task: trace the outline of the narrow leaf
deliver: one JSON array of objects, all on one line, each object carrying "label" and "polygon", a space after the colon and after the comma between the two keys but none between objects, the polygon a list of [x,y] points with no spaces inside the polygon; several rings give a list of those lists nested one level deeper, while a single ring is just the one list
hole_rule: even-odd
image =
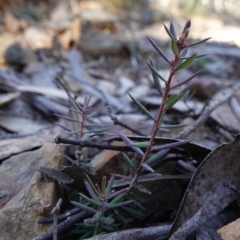
[{"label": "narrow leaf", "polygon": [[129,189],[127,188],[123,188],[125,189],[122,189],[118,191],[111,193],[106,197],[105,198],[106,200],[114,198],[117,196],[125,193],[128,192]]},{"label": "narrow leaf", "polygon": [[110,203],[104,203],[106,202],[102,203],[102,204],[105,209],[112,209],[124,206],[129,204],[133,202],[135,200],[129,200],[127,201],[126,201],[119,203],[114,204]]},{"label": "narrow leaf", "polygon": [[130,147],[137,153],[143,156],[144,154],[143,152],[140,148],[132,146],[131,147],[132,141],[124,135],[122,133],[118,132],[118,136]]},{"label": "narrow leaf", "polygon": [[170,88],[172,89],[176,88],[182,85],[187,83],[193,79],[195,77],[201,72],[204,70],[202,69],[198,71],[191,76],[185,80],[177,84],[176,84],[172,87]]},{"label": "narrow leaf", "polygon": [[175,104],[186,94],[189,89],[190,85],[189,85],[183,89],[178,95],[174,95],[167,99],[165,103],[166,108],[168,109],[170,108]]},{"label": "narrow leaf", "polygon": [[156,76],[166,83],[166,81],[159,73],[151,63],[147,63],[149,67]]},{"label": "narrow leaf", "polygon": [[175,38],[173,38],[171,42],[171,46],[172,52],[176,55],[180,54],[179,53],[179,50],[177,44],[177,42]]},{"label": "narrow leaf", "polygon": [[149,165],[151,165],[165,157],[168,153],[170,149],[164,149],[166,150],[162,150],[156,153],[147,159],[145,163]]},{"label": "narrow leaf", "polygon": [[99,201],[96,201],[84,195],[85,194],[80,193],[80,196],[85,200],[91,204],[98,206],[100,206],[101,205]]},{"label": "narrow leaf", "polygon": [[181,64],[175,69],[175,72],[183,69],[187,67],[193,62],[197,55],[198,54],[194,54]]},{"label": "narrow leaf", "polygon": [[87,181],[90,185],[95,194],[95,195],[99,197],[100,195],[94,185],[89,176],[86,174],[85,176]]},{"label": "narrow leaf", "polygon": [[[161,97],[163,94],[162,87],[158,76],[156,75],[154,71],[150,71],[152,72],[152,76],[156,87]],[[150,60],[150,64],[155,70],[155,66],[152,60]]]},{"label": "narrow leaf", "polygon": [[[200,54],[202,55],[197,55],[195,59],[197,59],[210,55],[208,54]],[[188,57],[180,57],[181,60],[188,59]]]},{"label": "narrow leaf", "polygon": [[75,201],[71,201],[71,202],[74,206],[79,208],[85,211],[92,213],[94,213],[94,214],[98,212],[98,211],[94,209],[83,204],[79,203]]},{"label": "narrow leaf", "polygon": [[183,125],[180,124],[178,125],[162,125],[158,128],[160,129],[164,129],[177,130],[181,129],[187,126],[188,125],[181,124]]},{"label": "narrow leaf", "polygon": [[167,61],[170,65],[171,63],[166,56],[162,51],[153,40],[149,37],[148,38],[149,40],[152,45],[159,54],[159,55],[163,57],[165,61]]},{"label": "narrow leaf", "polygon": [[109,181],[108,182],[107,187],[105,193],[105,194],[109,194],[111,192],[115,177],[115,173],[114,175],[113,173]]},{"label": "narrow leaf", "polygon": [[125,193],[122,194],[117,196],[109,203],[113,204],[120,203],[118,202],[122,201],[125,194]]},{"label": "narrow leaf", "polygon": [[207,38],[198,42],[191,44],[190,43],[187,47],[186,45],[186,48],[191,47],[197,45],[198,45],[209,40],[210,39],[212,38],[210,37],[208,38]]},{"label": "narrow leaf", "polygon": [[106,191],[106,189],[107,181],[106,176],[103,176],[102,178],[101,191],[104,195]]},{"label": "narrow leaf", "polygon": [[115,209],[113,210],[114,212],[120,220],[126,224],[128,223],[128,222],[125,217],[124,217],[119,213],[118,209]]},{"label": "narrow leaf", "polygon": [[149,172],[154,172],[154,171],[148,164],[144,163],[142,163],[142,167],[146,170],[151,171]]},{"label": "narrow leaf", "polygon": [[144,216],[144,214],[138,211],[134,210],[133,209],[126,206],[125,206],[121,208],[130,213],[131,213],[136,216],[136,215],[139,216]]},{"label": "narrow leaf", "polygon": [[131,168],[135,171],[137,171],[137,166],[134,165],[130,159],[126,154],[122,153],[124,156],[127,162],[130,167]]},{"label": "narrow leaf", "polygon": [[173,37],[174,38],[176,39],[177,37],[174,26],[172,22],[170,22],[170,26],[169,30],[171,34]]},{"label": "narrow leaf", "polygon": [[184,34],[188,28],[189,30],[191,26],[191,20],[188,20],[185,25],[183,29],[182,34]]},{"label": "narrow leaf", "polygon": [[157,146],[152,148],[152,151],[160,151],[166,149],[170,149],[176,147],[178,147],[185,144],[190,142],[190,140],[183,140],[185,141],[178,142],[167,144],[161,146]]},{"label": "narrow leaf", "polygon": [[134,142],[130,145],[137,147],[144,148],[148,148],[146,147],[150,146],[150,142],[146,141],[148,142]]},{"label": "narrow leaf", "polygon": [[89,194],[92,198],[93,199],[97,202],[99,202],[99,200],[97,196],[100,196],[98,195],[97,195],[93,189],[93,188],[96,189],[96,188],[91,186],[91,185],[88,181],[84,180],[84,183]]},{"label": "narrow leaf", "polygon": [[101,221],[105,224],[108,225],[112,224],[115,220],[113,218],[109,217],[102,217]]},{"label": "narrow leaf", "polygon": [[151,113],[136,99],[128,93],[128,94],[136,105],[141,109],[139,110],[141,110],[148,116],[152,119],[155,120]]},{"label": "narrow leaf", "polygon": [[162,23],[165,29],[165,30],[171,39],[173,38],[173,37],[171,33],[164,23]]}]

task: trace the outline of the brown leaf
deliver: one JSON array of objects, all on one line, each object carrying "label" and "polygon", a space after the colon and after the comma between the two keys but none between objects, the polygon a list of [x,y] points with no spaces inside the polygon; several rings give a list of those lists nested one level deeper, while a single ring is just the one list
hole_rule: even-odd
[{"label": "brown leaf", "polygon": [[[201,164],[195,173],[189,185],[182,202],[178,213],[172,228],[171,231],[171,235],[190,219],[202,208],[202,213],[198,224],[201,224],[218,213],[238,197],[235,193],[224,185],[226,181],[231,183],[238,187],[240,186],[240,176],[239,172],[240,166],[239,158],[240,136],[239,134],[232,143],[222,145],[213,151]],[[186,231],[186,235],[190,233]]]}]

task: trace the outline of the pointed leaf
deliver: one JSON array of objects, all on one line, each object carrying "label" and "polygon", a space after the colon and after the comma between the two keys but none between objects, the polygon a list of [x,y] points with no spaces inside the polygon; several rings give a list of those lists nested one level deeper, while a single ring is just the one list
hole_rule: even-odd
[{"label": "pointed leaf", "polygon": [[159,78],[166,83],[166,81],[159,73],[151,63],[147,63],[152,72]]},{"label": "pointed leaf", "polygon": [[159,55],[163,57],[165,61],[167,61],[170,65],[171,63],[166,56],[162,51],[153,40],[149,37],[148,38],[149,40],[152,45],[159,54]]},{"label": "pointed leaf", "polygon": [[171,33],[164,23],[162,23],[165,29],[165,30],[169,36],[170,38],[174,38],[173,37]]},{"label": "pointed leaf", "polygon": [[114,175],[113,173],[109,181],[108,182],[107,187],[105,193],[106,195],[110,193],[111,192],[115,177],[115,173]]},{"label": "pointed leaf", "polygon": [[188,125],[181,124],[183,125],[180,124],[178,125],[162,125],[158,128],[160,129],[164,129],[177,130],[181,129],[187,126]]},{"label": "pointed leaf", "polygon": [[[93,199],[97,202],[99,202],[99,200],[97,196],[100,196],[96,194],[95,191],[95,190],[93,190],[93,188],[88,181],[84,180],[84,183],[89,194],[92,198]],[[95,187],[94,187],[94,189],[97,189]]]},{"label": "pointed leaf", "polygon": [[71,201],[71,202],[74,206],[79,208],[85,211],[92,213],[94,213],[94,214],[98,212],[98,211],[94,209],[83,204],[79,203],[75,201]]},{"label": "pointed leaf", "polygon": [[101,205],[99,201],[96,201],[84,195],[85,194],[80,193],[80,196],[85,200],[91,204],[98,206],[100,206]]},{"label": "pointed leaf", "polygon": [[[156,75],[154,71],[150,71],[152,72],[152,76],[156,87],[161,97],[163,94],[162,87],[158,76]],[[150,64],[155,70],[155,66],[152,60],[150,60]]]},{"label": "pointed leaf", "polygon": [[175,69],[175,72],[183,69],[187,67],[193,62],[197,55],[198,54],[195,54],[193,55],[186,60]]},{"label": "pointed leaf", "polygon": [[189,89],[190,85],[189,85],[181,91],[178,95],[173,95],[167,99],[165,103],[164,103],[167,109],[171,108],[174,104],[175,104],[186,94]]},{"label": "pointed leaf", "polygon": [[144,214],[138,211],[134,210],[133,209],[126,206],[122,207],[122,209],[124,209],[126,211],[138,216],[144,216]]},{"label": "pointed leaf", "polygon": [[185,25],[183,29],[182,34],[184,34],[188,28],[189,30],[191,26],[191,20],[188,20]]},{"label": "pointed leaf", "polygon": [[140,108],[143,112],[144,113],[152,119],[155,120],[151,113],[137,100],[132,96],[128,93],[128,94],[136,105]]},{"label": "pointed leaf", "polygon": [[177,37],[174,26],[172,22],[170,22],[170,26],[169,30],[171,34],[173,37],[174,38],[176,39]]},{"label": "pointed leaf", "polygon": [[114,204],[110,203],[107,203],[103,202],[102,204],[105,209],[112,209],[124,206],[129,204],[135,201],[133,200],[130,200],[126,201]]},{"label": "pointed leaf", "polygon": [[204,70],[202,69],[198,71],[194,74],[185,80],[177,84],[176,84],[172,87],[170,88],[172,89],[176,88],[182,85],[187,83],[193,79],[195,77],[201,72]]},{"label": "pointed leaf", "polygon": [[137,153],[141,155],[144,155],[143,151],[139,148],[137,147],[131,146],[132,142],[131,140],[124,135],[122,133],[118,132],[118,136],[130,147]]},{"label": "pointed leaf", "polygon": [[107,200],[114,198],[117,196],[122,194],[128,192],[129,188],[126,188],[122,189],[118,191],[111,193],[107,196],[104,198]]},{"label": "pointed leaf", "polygon": [[165,157],[168,153],[170,149],[164,149],[166,150],[162,150],[156,153],[147,159],[145,163],[149,165],[151,165]]},{"label": "pointed leaf", "polygon": [[122,194],[117,196],[109,203],[114,204],[121,202],[122,201],[125,194],[125,193]]},{"label": "pointed leaf", "polygon": [[115,220],[113,218],[109,217],[102,217],[101,221],[105,224],[108,225],[112,224]]},{"label": "pointed leaf", "polygon": [[191,44],[190,43],[187,47],[186,45],[186,48],[191,47],[197,45],[198,45],[209,40],[210,39],[212,38],[210,37],[208,38],[207,38],[198,42]]},{"label": "pointed leaf", "polygon": [[103,176],[102,178],[101,191],[104,195],[106,191],[106,189],[107,181],[106,176]]},{"label": "pointed leaf", "polygon": [[148,164],[144,163],[142,163],[142,167],[146,170],[151,171],[149,172],[154,172],[154,171]]},{"label": "pointed leaf", "polygon": [[130,167],[131,168],[135,171],[137,171],[137,166],[134,165],[130,159],[126,154],[122,153],[124,156],[127,162]]},{"label": "pointed leaf", "polygon": [[157,146],[152,148],[152,151],[160,151],[166,149],[170,149],[176,147],[178,147],[185,144],[190,142],[190,140],[183,140],[185,141],[178,142],[167,144],[161,146]]},{"label": "pointed leaf", "polygon": [[95,194],[95,195],[99,197],[100,195],[96,188],[95,187],[93,183],[87,173],[85,176],[87,181],[90,185],[92,189]]},{"label": "pointed leaf", "polygon": [[180,54],[179,53],[179,48],[178,50],[177,42],[175,38],[173,38],[171,42],[171,44],[172,52],[176,55]]},{"label": "pointed leaf", "polygon": [[134,142],[130,145],[137,147],[144,148],[148,148],[146,147],[150,146],[150,142],[148,141],[146,142]]}]

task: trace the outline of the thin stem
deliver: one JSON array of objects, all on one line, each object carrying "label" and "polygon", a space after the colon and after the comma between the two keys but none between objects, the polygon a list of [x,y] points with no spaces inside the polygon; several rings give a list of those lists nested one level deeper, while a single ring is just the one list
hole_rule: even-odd
[{"label": "thin stem", "polygon": [[180,58],[180,51],[178,55],[175,55],[175,59],[172,61],[171,68],[168,79],[166,83],[165,91],[164,91],[162,99],[162,104],[161,104],[158,112],[157,117],[154,122],[153,130],[151,135],[150,142],[150,143],[146,150],[144,155],[143,156],[137,172],[135,174],[130,185],[130,186],[134,186],[137,182],[138,177],[140,172],[142,168],[142,164],[146,161],[149,154],[150,154],[153,143],[156,135],[159,128],[159,122],[163,114],[164,110],[165,104],[164,104],[167,99],[169,92],[171,88],[170,87],[173,76],[175,72],[174,68],[175,70],[176,65]]}]

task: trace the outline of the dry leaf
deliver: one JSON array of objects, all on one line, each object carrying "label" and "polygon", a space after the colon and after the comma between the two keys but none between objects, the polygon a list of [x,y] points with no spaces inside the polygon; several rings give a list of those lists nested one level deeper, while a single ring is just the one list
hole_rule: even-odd
[{"label": "dry leaf", "polygon": [[[201,224],[218,213],[238,197],[234,192],[225,186],[225,181],[230,182],[239,188],[240,184],[240,176],[239,172],[240,166],[239,156],[240,140],[240,135],[237,135],[236,139],[232,142],[228,144],[224,144],[214,150],[201,164],[193,176],[182,202],[173,226],[171,230],[171,234],[174,233],[191,218],[196,215],[199,210],[202,209],[202,213],[199,222]],[[186,231],[186,235],[190,233]]]}]

